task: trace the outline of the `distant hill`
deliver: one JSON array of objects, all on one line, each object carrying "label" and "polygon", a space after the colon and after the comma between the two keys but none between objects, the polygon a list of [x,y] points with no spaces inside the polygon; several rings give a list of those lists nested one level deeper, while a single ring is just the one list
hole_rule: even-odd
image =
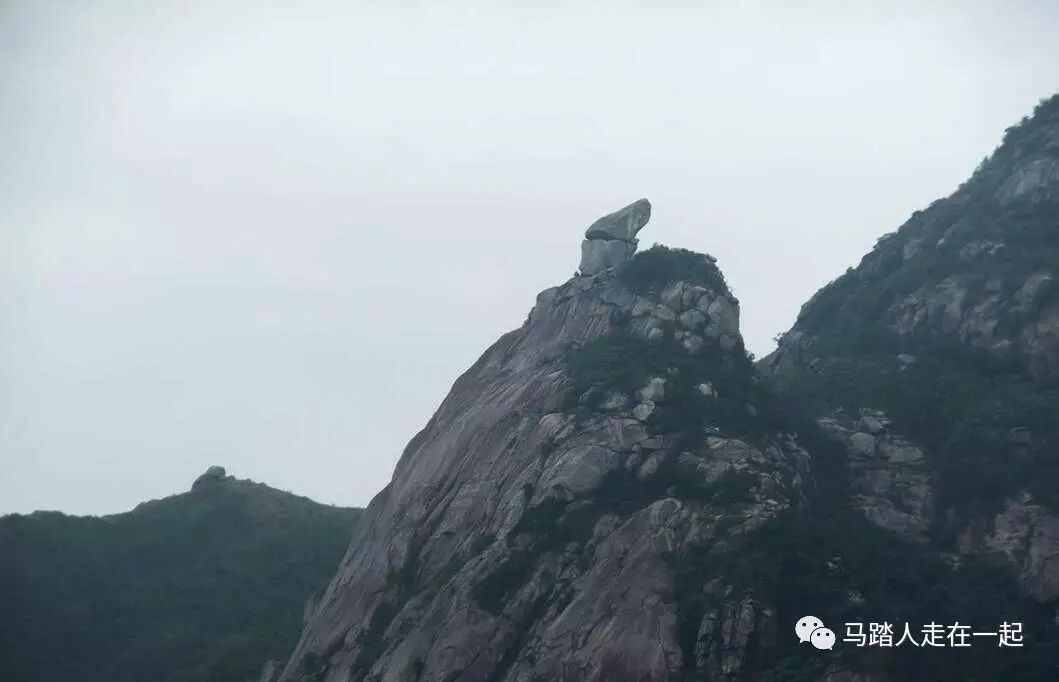
[{"label": "distant hill", "polygon": [[244,682],[257,676],[264,660],[284,658],[297,640],[307,599],[325,588],[346,548],[361,510],[328,506],[254,482],[227,477],[222,468],[214,467],[196,481],[190,492],[141,504],[130,512],[103,517],[74,517],[51,511],[0,517],[0,677],[6,682],[185,682]]}]

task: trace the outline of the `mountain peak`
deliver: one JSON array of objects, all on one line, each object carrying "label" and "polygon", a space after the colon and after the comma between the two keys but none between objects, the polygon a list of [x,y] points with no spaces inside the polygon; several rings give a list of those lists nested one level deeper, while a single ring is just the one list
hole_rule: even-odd
[{"label": "mountain peak", "polygon": [[[372,501],[332,584],[307,624],[301,641],[281,675],[282,680],[464,679],[517,681],[535,679],[675,679],[687,674],[720,676],[724,665],[710,652],[727,648],[730,628],[698,636],[703,624],[727,617],[698,601],[697,590],[678,591],[673,557],[737,544],[782,511],[800,503],[807,456],[777,420],[776,407],[756,378],[739,333],[739,309],[712,257],[659,246],[635,255],[636,234],[648,221],[651,204],[641,200],[596,222],[587,233],[582,275],[541,293],[524,326],[504,335],[458,380],[424,430],[412,439],[396,466],[392,482]],[[759,632],[765,616],[754,602],[734,605],[748,613],[744,636]]]},{"label": "mountain peak", "polygon": [[638,243],[636,235],[649,221],[651,214],[651,203],[646,199],[641,199],[621,209],[598,219],[587,230],[582,245],[581,274],[591,276],[618,266],[627,261],[635,254]]},{"label": "mountain peak", "polygon": [[224,467],[216,465],[212,465],[192,483],[192,491],[199,490],[204,488],[224,481],[228,476]]}]

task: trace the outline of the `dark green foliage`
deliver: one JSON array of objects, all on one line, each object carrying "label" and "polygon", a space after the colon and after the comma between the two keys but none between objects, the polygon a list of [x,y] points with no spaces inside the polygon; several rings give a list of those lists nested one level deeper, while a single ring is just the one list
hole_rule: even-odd
[{"label": "dark green foliage", "polygon": [[[839,641],[828,663],[842,662],[854,669],[880,669],[896,680],[1051,680],[1059,666],[1059,632],[1048,607],[1022,599],[1008,573],[965,557],[957,570],[949,566],[934,549],[902,541],[898,537],[871,524],[848,504],[848,485],[844,450],[806,427],[799,434],[813,453],[817,486],[807,507],[780,517],[753,534],[739,552],[714,560],[712,565],[700,559],[685,564],[683,581],[694,584],[696,569],[714,575],[721,572],[730,584],[740,585],[776,607],[781,630],[805,615],[815,615],[835,631]],[[897,638],[903,633],[903,624],[908,621],[921,641],[920,627],[931,622],[969,624],[979,631],[994,631],[1003,621],[1023,623],[1026,643],[1023,649],[998,650],[995,640],[980,640],[970,649],[917,649],[907,645],[897,649],[860,648],[841,642],[848,622],[894,622]],[[784,681],[819,679],[820,653],[781,631],[769,674],[762,679]],[[850,591],[855,591],[865,600],[860,605],[849,599]]]},{"label": "dark green foliage", "polygon": [[[850,349],[859,349],[864,326],[888,326],[887,312],[894,303],[920,288],[932,286],[955,274],[977,287],[991,279],[1003,282],[1009,294],[1032,273],[1041,270],[1059,271],[1059,203],[1054,196],[1026,196],[1005,204],[997,198],[997,191],[1027,154],[1059,156],[1059,148],[1049,142],[1056,124],[1059,95],[1040,103],[1033,118],[1008,130],[1004,143],[978,172],[951,197],[936,201],[924,211],[916,211],[896,233],[880,240],[875,249],[864,257],[859,265],[818,292],[799,315],[799,328],[812,334],[823,333],[845,341]],[[991,241],[1005,245],[995,255],[972,257],[961,255],[961,249],[972,242]],[[903,249],[915,240],[921,245],[917,254],[905,259]],[[1048,302],[1046,297],[1037,302],[1038,308]]]},{"label": "dark green foliage", "polygon": [[[834,408],[874,407],[887,411],[896,429],[926,446],[945,509],[992,512],[998,503],[1022,489],[1030,489],[1036,500],[1059,509],[1056,481],[1059,476],[1059,384],[1039,372],[1031,378],[1031,362],[1017,351],[1023,329],[1056,303],[1059,287],[1054,280],[1028,307],[1017,306],[1014,295],[1032,273],[1059,271],[1059,201],[1046,193],[1028,193],[1008,202],[997,197],[999,189],[1028,158],[1059,157],[1053,134],[1059,123],[1059,95],[1042,102],[1031,117],[1009,129],[1001,146],[955,194],[915,213],[896,234],[884,239],[853,269],[820,291],[801,312],[797,328],[813,339],[806,358],[819,358],[811,369],[805,367],[782,379],[794,400],[810,400],[822,413]],[[995,296],[1002,297],[993,338],[1012,340],[1012,349],[1005,358],[972,348],[936,323],[922,325],[914,332],[899,338],[893,331],[897,307],[909,294],[932,288],[950,277],[969,291],[964,309]],[[1030,429],[1034,438],[1030,447],[1014,447],[1008,433],[1019,426]],[[994,253],[975,253],[964,248],[979,241],[1004,245]],[[894,357],[899,353],[915,354],[919,362],[900,372]],[[905,258],[904,249],[917,243],[921,246]]]},{"label": "dark green foliage", "polygon": [[[973,649],[937,649],[924,651],[907,646],[880,654],[878,649],[858,649],[847,642],[836,645],[837,658],[856,668],[882,667],[896,679],[921,680],[1049,680],[1059,665],[1058,634],[1048,609],[1020,597],[1008,573],[967,559],[961,569],[951,569],[934,551],[900,541],[848,509],[827,510],[815,505],[804,513],[788,516],[762,529],[738,555],[739,562],[725,568],[730,576],[755,587],[755,595],[766,596],[776,605],[780,627],[792,626],[802,615],[820,616],[842,639],[847,622],[894,622],[898,638],[906,621],[921,640],[920,628],[930,622],[971,624],[979,631],[994,631],[1003,621],[1024,623],[1027,643],[1023,650],[997,650],[996,641],[977,640]],[[804,672],[818,673],[819,656],[784,633],[779,637],[774,680],[799,680]],[[858,606],[849,601],[849,590],[856,590],[866,601]]]},{"label": "dark green foliage", "polygon": [[[882,239],[858,266],[822,289],[803,309],[796,327],[812,341],[802,355],[805,364],[782,378],[787,403],[813,416],[844,408],[851,417],[859,407],[881,408],[892,420],[894,429],[926,447],[943,515],[934,526],[942,547],[952,547],[952,534],[975,519],[988,518],[1005,498],[1027,488],[1037,501],[1059,508],[1055,482],[1059,477],[1059,385],[1029,375],[1026,359],[1013,354],[1004,359],[968,347],[938,325],[926,325],[901,338],[892,332],[898,305],[909,295],[953,277],[969,290],[968,305],[999,293],[1009,308],[994,333],[1003,338],[1018,338],[1023,326],[1055,301],[1056,291],[1045,291],[1030,310],[1014,310],[1013,295],[1031,273],[1059,268],[1059,204],[1044,193],[1030,193],[1008,203],[999,200],[998,189],[1027,158],[1059,154],[1053,139],[1059,115],[1059,95],[1042,103],[1031,117],[1009,130],[1003,143],[954,195],[915,213],[897,233]],[[845,450],[806,423],[796,430],[812,457],[815,483],[808,506],[769,523],[721,567],[709,567],[778,608],[781,630],[807,614],[818,616],[842,638],[846,621],[910,623],[917,628],[930,622],[970,624],[978,631],[993,631],[1004,621],[1024,623],[1026,647],[998,650],[995,641],[976,640],[971,649],[860,649],[840,642],[827,663],[844,662],[853,670],[873,671],[893,680],[1059,680],[1059,633],[1054,620],[1054,605],[1038,605],[1021,597],[1009,571],[964,555],[953,569],[933,545],[912,545],[866,521],[851,505]],[[820,653],[782,634],[765,680],[804,681],[822,679]],[[1011,429],[1026,427],[1033,435],[1029,445],[1012,443]],[[702,581],[701,562],[689,561],[687,584]],[[994,253],[964,248],[977,242],[1003,243]],[[916,362],[902,369],[895,357],[901,352],[916,355]],[[863,605],[848,599],[850,589],[864,597]]]},{"label": "dark green foliage", "polygon": [[[392,621],[400,612],[408,601],[422,589],[418,575],[418,551],[408,559],[400,570],[392,571],[388,576],[384,599],[372,612],[367,628],[359,635],[357,643],[360,649],[351,671],[353,679],[362,679],[385,650],[385,634]],[[435,581],[432,587],[437,589],[443,586],[443,582]],[[324,658],[328,661],[335,652],[329,652]],[[342,640],[338,639],[335,646],[341,646]]]},{"label": "dark green foliage", "polygon": [[[610,334],[567,352],[566,365],[570,386],[566,401],[568,407],[576,406],[586,414],[596,409],[610,390],[632,395],[653,376],[666,377],[665,397],[648,421],[648,429],[654,433],[680,434],[688,448],[703,443],[703,427],[714,426],[733,436],[755,437],[768,432],[782,417],[775,398],[769,390],[756,381],[752,364],[741,347],[726,351],[715,344],[691,355],[668,333],[658,341],[648,342],[619,327]],[[710,382],[719,395],[719,399],[704,396],[694,388],[702,382]],[[753,405],[756,415],[748,407]]]},{"label": "dark green foliage", "polygon": [[[1040,140],[1042,133],[1046,133],[1048,125],[1055,126],[1059,121],[1059,95],[1054,95],[1039,102],[1031,116],[1024,117],[1017,125],[1010,127],[1006,130],[1002,147],[998,152],[1003,151],[1013,155],[1029,150],[1038,150],[1043,146]],[[1052,150],[1059,153],[1059,149]]]},{"label": "dark green foliage", "polygon": [[628,288],[638,294],[658,293],[668,284],[675,281],[684,281],[703,286],[719,293],[729,294],[729,289],[720,270],[708,256],[684,249],[671,248],[656,244],[649,249],[636,254],[632,260],[622,266],[619,272],[619,280]]},{"label": "dark green foliage", "polygon": [[[1023,374],[1010,371],[1002,362],[959,346],[935,343],[919,348],[918,361],[901,371],[891,353],[867,353],[825,358],[815,372],[806,372],[789,390],[792,400],[806,402],[822,414],[836,408],[852,410],[861,405],[885,410],[900,432],[927,447],[936,474],[935,481],[944,507],[956,509],[962,515],[970,511],[993,512],[1002,500],[1020,489],[1030,489],[1037,501],[1059,509],[1059,495],[1053,483],[1059,479],[1059,460],[1054,449],[1059,440],[1059,387],[1038,385]],[[1009,440],[1012,428],[1027,427],[1034,437],[1031,446],[1019,451]]]},{"label": "dark green foliage", "polygon": [[[724,551],[692,545],[673,558],[679,630],[686,664],[692,671],[698,628],[706,612],[747,595],[776,609],[777,636],[766,648],[754,638],[747,644],[747,677],[772,682],[809,682],[819,680],[828,666],[839,663],[853,670],[874,671],[894,680],[972,681],[1053,679],[1059,664],[1059,633],[1050,608],[1022,598],[1007,572],[964,556],[960,568],[952,568],[935,549],[906,542],[867,521],[850,503],[845,450],[808,421],[796,415],[800,443],[813,454],[815,486],[808,487],[809,505],[786,512]],[[842,642],[848,622],[879,622],[895,624],[895,642],[907,621],[920,642],[922,626],[930,623],[971,625],[978,631],[994,631],[1004,621],[1024,624],[1025,647],[998,650],[996,640],[978,640],[971,649],[917,649],[907,644],[897,649],[861,648]],[[839,637],[834,652],[823,657],[808,645],[799,645],[790,629],[804,615],[818,616]],[[735,588],[735,593],[713,594],[702,587],[714,580]],[[706,680],[698,670],[688,681]],[[804,413],[796,406],[791,414]],[[863,601],[850,599],[853,592]]]},{"label": "dark green foliage", "polygon": [[145,504],[130,513],[107,517],[72,517],[52,512],[0,518],[0,676],[6,682],[94,681],[107,682],[243,682],[256,676],[267,659],[281,660],[289,654],[300,632],[303,605],[310,594],[324,589],[349,541],[359,510],[333,508],[245,481],[228,480],[196,491]]}]

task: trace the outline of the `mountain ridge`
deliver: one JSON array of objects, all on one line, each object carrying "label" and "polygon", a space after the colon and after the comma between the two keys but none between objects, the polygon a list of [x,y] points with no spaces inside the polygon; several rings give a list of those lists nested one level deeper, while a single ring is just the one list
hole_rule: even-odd
[{"label": "mountain ridge", "polygon": [[[523,327],[505,334],[461,376],[425,428],[410,441],[389,484],[370,504],[349,551],[278,680],[307,682],[613,680],[816,680],[827,681],[1047,679],[1059,666],[1059,646],[1048,511],[1021,497],[1001,509],[1002,520],[983,530],[955,512],[980,512],[988,497],[976,486],[941,490],[939,461],[959,472],[968,463],[937,454],[937,443],[902,424],[915,410],[879,404],[887,377],[920,377],[939,385],[913,402],[924,432],[934,428],[942,441],[957,427],[971,426],[996,402],[949,404],[935,394],[959,388],[963,371],[994,371],[992,361],[976,365],[959,355],[927,354],[931,345],[959,329],[932,314],[910,315],[923,332],[884,352],[888,370],[869,362],[844,373],[849,354],[873,353],[892,336],[875,332],[877,315],[858,301],[931,292],[945,280],[926,259],[930,243],[885,237],[860,266],[807,302],[799,323],[818,318],[827,332],[806,343],[798,325],[754,371],[738,332],[739,307],[711,257],[661,246],[636,254],[636,234],[650,217],[649,204],[633,205],[590,226],[582,247],[582,272],[559,287],[543,291]],[[1051,99],[1014,131],[951,202],[936,203],[909,221],[943,242],[947,275],[959,275],[961,262],[989,271],[997,254],[1015,254],[1011,272],[1032,277],[1056,244],[1052,122],[1059,99]],[[1015,620],[1026,627],[1026,648],[1015,656],[993,651],[862,651],[848,646],[828,656],[798,645],[788,629],[807,612],[839,626],[850,621],[969,622],[984,629]],[[1038,394],[1017,376],[1046,381],[1051,371],[1049,330],[1034,327],[1028,343],[977,347],[1004,365],[1012,348],[1044,353],[1009,377],[1005,395],[1026,398],[1008,410],[1020,423],[1033,415]],[[976,213],[1016,221],[1021,238],[996,249],[983,236],[996,226]],[[1020,447],[1053,442],[1035,422],[1033,428],[1004,429],[1004,438]],[[1001,454],[982,448],[980,463],[1002,468]],[[937,399],[939,410],[923,410],[924,396]],[[847,390],[861,381],[870,400]],[[900,263],[918,255],[914,268],[902,273]],[[1041,485],[1057,479],[1042,469]],[[1010,473],[1032,481],[1025,468]]]},{"label": "mountain ridge", "polygon": [[885,485],[869,482],[884,469],[864,463],[864,507],[890,528],[911,523],[922,533],[942,534],[941,545],[959,553],[999,553],[1027,591],[1048,603],[1059,595],[1059,500],[1054,487],[1059,471],[1059,269],[1059,95],[1043,100],[1031,116],[1007,130],[1003,142],[955,193],[914,214],[899,230],[880,239],[873,251],[806,303],[792,329],[782,336],[777,350],[758,365],[788,396],[812,404],[838,438],[859,438],[866,463],[876,454],[875,434],[884,431],[878,423],[866,430],[847,422],[859,414],[884,418],[887,435],[917,449],[914,465],[885,468],[895,482]]},{"label": "mountain ridge", "polygon": [[265,658],[282,658],[293,643],[309,594],[321,590],[345,548],[360,510],[329,507],[252,481],[236,479],[214,466],[187,492],[142,503],[126,513],[84,517],[44,511],[0,517],[0,555],[19,558],[0,564],[0,600],[12,615],[0,619],[0,656],[7,681],[43,682],[75,678],[83,680],[229,680],[243,682],[257,674]]}]

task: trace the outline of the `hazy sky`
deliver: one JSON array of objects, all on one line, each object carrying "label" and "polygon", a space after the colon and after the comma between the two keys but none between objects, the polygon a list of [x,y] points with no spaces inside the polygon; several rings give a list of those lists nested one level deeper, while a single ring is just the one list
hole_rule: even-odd
[{"label": "hazy sky", "polygon": [[72,513],[110,513],[184,489],[210,464],[327,502],[363,505],[385,484],[406,441],[424,424],[455,378],[501,333],[521,324],[538,291],[566,280],[576,268],[582,231],[598,216],[645,195],[656,210],[640,238],[714,253],[742,304],[743,334],[759,356],[790,325],[800,304],[917,209],[953,189],[1037,101],[1059,89],[1059,4],[1053,2],[737,2],[568,2],[521,10],[510,2],[90,2],[0,1],[0,512],[58,509]]}]

